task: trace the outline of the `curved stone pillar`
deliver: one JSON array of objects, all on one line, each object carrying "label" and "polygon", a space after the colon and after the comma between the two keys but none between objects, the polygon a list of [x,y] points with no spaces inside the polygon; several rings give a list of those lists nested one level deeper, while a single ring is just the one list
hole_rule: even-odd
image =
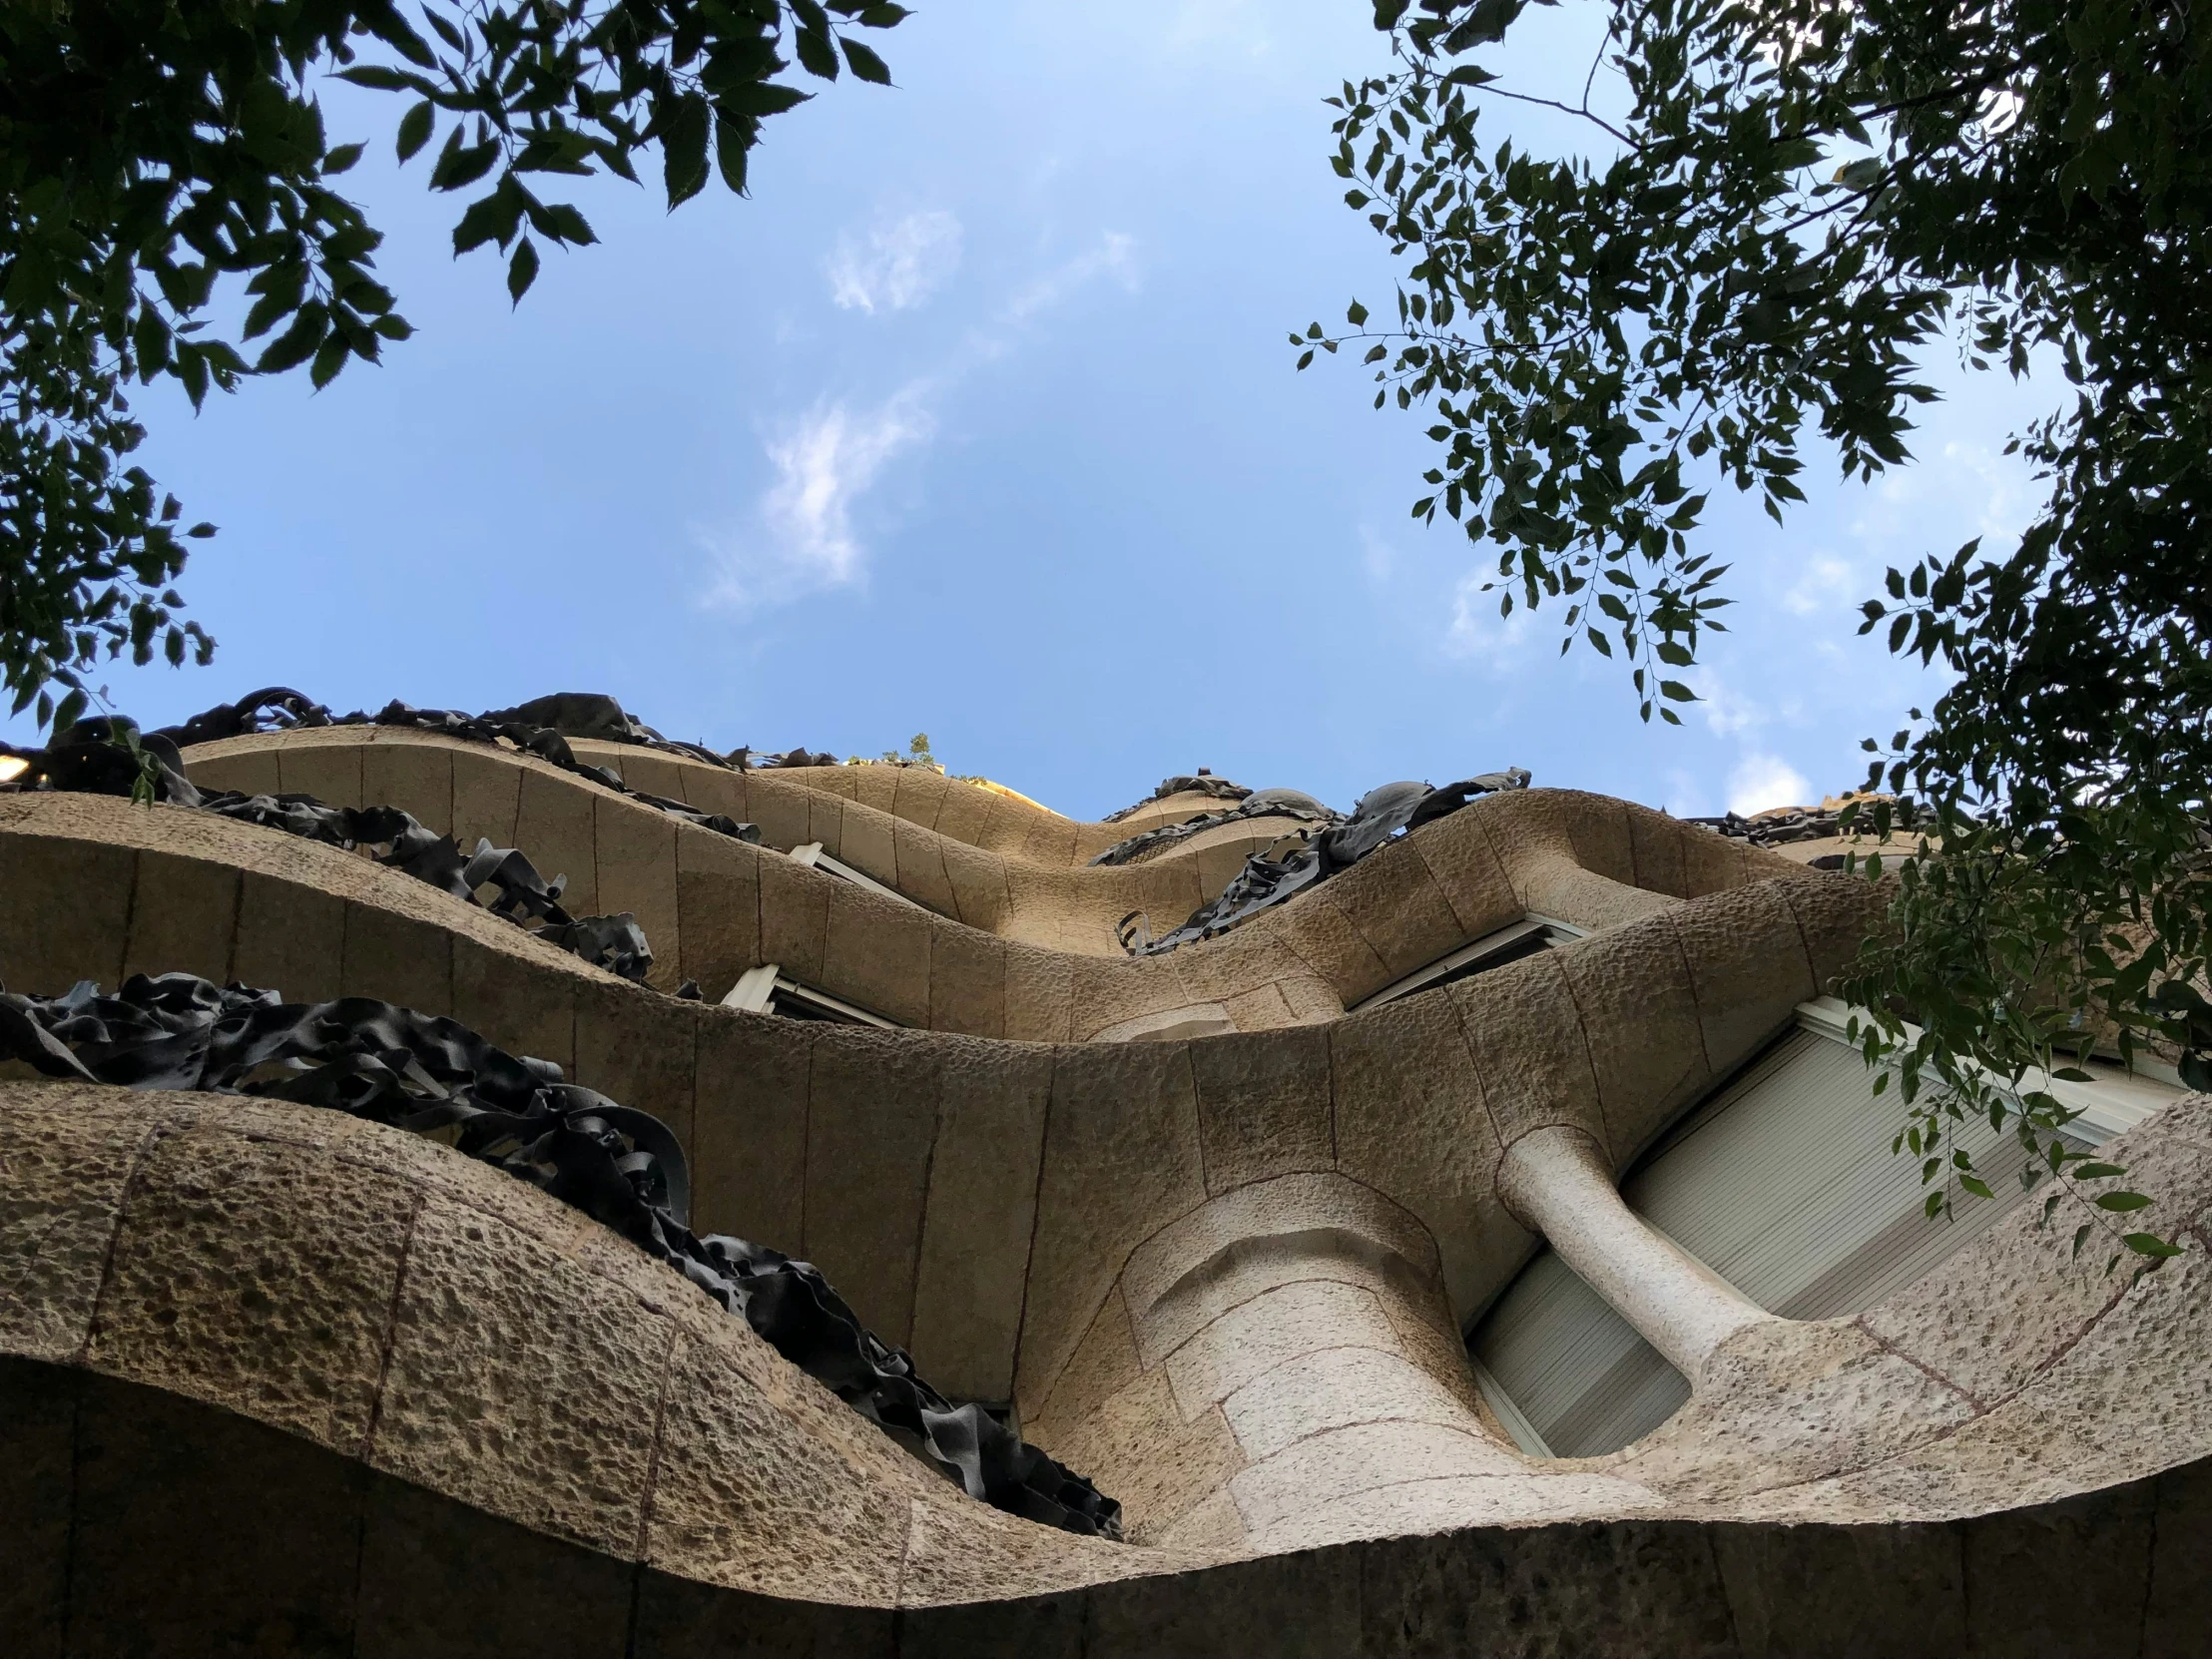
[{"label": "curved stone pillar", "polygon": [[1498,1194],[1524,1224],[1542,1235],[1567,1265],[1695,1385],[1706,1361],[1726,1340],[1755,1325],[1783,1323],[1636,1215],[1621,1198],[1605,1156],[1589,1135],[1567,1126],[1549,1126],[1524,1135],[1508,1148],[1499,1168]]},{"label": "curved stone pillar", "polygon": [[[1208,1201],[1134,1251],[1119,1284],[1140,1376],[1088,1416],[1127,1420],[1125,1401],[1151,1394],[1172,1400],[1178,1429],[1213,1417],[1233,1449],[1214,1469],[1208,1494],[1179,1516],[1131,1516],[1137,1538],[1274,1546],[1339,1533],[1331,1512],[1365,1515],[1400,1483],[1524,1472],[1522,1457],[1483,1426],[1464,1350],[1447,1305],[1434,1241],[1416,1219],[1373,1189],[1340,1175],[1312,1172],[1255,1183]],[[1037,1424],[1048,1443],[1145,1459],[1175,1452],[1165,1434],[1122,1441],[1078,1420]]]}]

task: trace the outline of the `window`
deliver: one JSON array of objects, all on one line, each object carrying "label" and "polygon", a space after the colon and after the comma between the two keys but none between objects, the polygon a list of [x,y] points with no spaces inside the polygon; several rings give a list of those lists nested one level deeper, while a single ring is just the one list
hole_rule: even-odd
[{"label": "window", "polygon": [[785,975],[778,964],[769,963],[747,970],[721,1001],[724,1006],[794,1018],[872,1026],[885,1029],[897,1029],[897,1023]]},{"label": "window", "polygon": [[1550,918],[1531,915],[1457,948],[1364,999],[1349,1012],[1375,1007],[1415,991],[1446,985],[1587,935],[1584,929]]},{"label": "window", "polygon": [[[2023,1194],[2016,1176],[2026,1157],[2015,1140],[1977,1121],[1961,1127],[1960,1139],[1997,1197],[1959,1202],[1953,1222],[1925,1220],[1919,1160],[1890,1153],[1902,1117],[1895,1094],[1874,1095],[1860,1052],[1844,1037],[1850,1010],[1826,998],[1800,1006],[1797,1023],[1672,1129],[1621,1183],[1622,1196],[1640,1216],[1762,1306],[1784,1317],[1811,1320],[1861,1312],[1914,1282],[1987,1231]],[[1548,1249],[1507,1288],[1475,1327],[1469,1346],[1486,1397],[1525,1449],[1566,1456],[1614,1450],[1658,1426],[1689,1396],[1687,1382]],[[2148,1118],[2179,1091],[2093,1064],[2096,1083],[2044,1085],[2084,1115],[2075,1121],[2081,1145],[2093,1145]]]},{"label": "window", "polygon": [[912,907],[927,908],[912,898],[826,853],[821,841],[803,843],[786,854],[794,861]]}]

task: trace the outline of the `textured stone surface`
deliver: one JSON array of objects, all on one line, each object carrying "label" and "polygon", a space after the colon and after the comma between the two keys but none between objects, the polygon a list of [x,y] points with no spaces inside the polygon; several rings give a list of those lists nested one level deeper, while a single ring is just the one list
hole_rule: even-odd
[{"label": "textured stone surface", "polygon": [[165,1127],[164,1118],[181,1118],[189,1108],[151,1116],[142,1100],[122,1090],[86,1085],[0,1084],[0,1348],[13,1355],[55,1363],[75,1360],[88,1339],[129,1177]]},{"label": "textured stone surface", "polygon": [[1328,1169],[1334,1165],[1334,1131],[1326,1031],[1311,1029],[1278,1035],[1229,1035],[1193,1043],[1189,1054],[1195,1079],[1207,1189],[1211,1194],[1295,1170]]},{"label": "textured stone surface", "polygon": [[[380,1378],[385,1337],[417,1195],[407,1183],[339,1163],[326,1154],[325,1124],[301,1113],[264,1119],[244,1107],[236,1123],[213,1111],[152,1145],[132,1183],[87,1357],[92,1368],[236,1409],[328,1445],[357,1448],[367,1430]],[[352,1135],[359,1125],[327,1113],[327,1135]]]},{"label": "textured stone surface", "polygon": [[1558,952],[1547,951],[1453,985],[1445,992],[1459,1012],[1487,1108],[1503,1146],[1536,1129],[1557,1125],[1580,1130],[1606,1146],[1598,1084],[1582,1019]]},{"label": "textured stone surface", "polygon": [[1012,1393],[1013,1366],[1035,1219],[1035,1197],[1052,1068],[1049,1052],[974,1042],[944,1052],[936,1144],[931,1158],[915,1290],[912,1348],[935,1385],[956,1395],[1003,1399]]},{"label": "textured stone surface", "polygon": [[[450,1200],[432,1198],[417,1217],[393,1324],[388,1370],[367,1457],[372,1466],[543,1531],[613,1553],[635,1550],[672,1327],[664,1317],[564,1258],[544,1241]],[[696,1295],[677,1282],[670,1294]]]},{"label": "textured stone surface", "polygon": [[910,1336],[924,1204],[940,1108],[939,1056],[892,1033],[830,1025],[817,1038],[812,1055],[806,1165],[806,1226],[800,1249],[818,1265],[865,1323],[887,1342],[903,1346]]}]

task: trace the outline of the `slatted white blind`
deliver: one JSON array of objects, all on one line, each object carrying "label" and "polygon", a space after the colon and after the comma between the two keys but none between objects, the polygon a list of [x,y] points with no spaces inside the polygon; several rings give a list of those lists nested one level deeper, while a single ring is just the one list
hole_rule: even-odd
[{"label": "slatted white blind", "polygon": [[[1984,1232],[2023,1195],[2017,1179],[2025,1154],[1981,1121],[1959,1126],[1958,1140],[1996,1196],[1988,1202],[1957,1194],[1954,1221],[1925,1220],[1920,1160],[1890,1151],[1904,1114],[1895,1091],[1876,1096],[1859,1051],[1817,1028],[1799,1028],[1782,1037],[1660,1144],[1621,1188],[1630,1207],[1761,1305],[1788,1318],[1817,1319],[1863,1311],[1918,1279]],[[1549,1250],[1539,1254],[1492,1307],[1470,1340],[1470,1349],[1556,1456],[1589,1455],[1614,1449],[1656,1428],[1688,1397],[1688,1383]]]}]

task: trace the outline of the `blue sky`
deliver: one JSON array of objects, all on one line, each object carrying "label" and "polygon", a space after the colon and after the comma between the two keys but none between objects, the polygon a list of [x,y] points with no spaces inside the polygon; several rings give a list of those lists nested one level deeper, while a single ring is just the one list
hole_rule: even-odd
[{"label": "blue sky", "polygon": [[[671,217],[652,193],[601,180],[576,193],[603,245],[549,258],[532,293],[512,312],[492,256],[449,257],[458,207],[389,162],[396,100],[335,86],[325,100],[332,134],[376,141],[353,190],[388,237],[379,264],[418,334],[316,395],[297,374],[214,400],[199,418],[159,387],[146,394],[146,465],[223,534],[196,553],[184,591],[222,645],[213,668],[109,672],[117,705],[156,725],[274,682],[340,706],[496,707],[556,689],[607,691],[671,737],[870,755],[925,730],[953,771],[984,773],[1077,817],[1096,817],[1201,764],[1254,786],[1295,785],[1340,806],[1393,778],[1451,779],[1502,766],[1692,814],[1810,799],[1860,780],[1859,738],[1890,731],[1935,688],[1854,630],[1885,565],[2022,525],[2035,493],[2001,446],[2033,401],[2004,379],[1937,372],[1949,395],[1923,423],[1916,466],[1866,489],[1808,477],[1810,500],[1779,530],[1753,507],[1720,506],[1705,535],[1736,566],[1734,633],[1713,643],[1683,730],[1642,727],[1620,668],[1558,647],[1554,613],[1502,624],[1477,586],[1494,556],[1405,516],[1428,460],[1421,413],[1373,412],[1370,382],[1348,361],[1294,374],[1287,330],[1390,294],[1387,251],[1341,201],[1322,98],[1384,59],[1360,0],[975,0],[923,9],[883,41],[897,90],[842,84],[769,127],[745,202],[716,187]],[[1514,85],[1579,86],[1593,39],[1586,5],[1517,28]],[[1529,110],[1501,105],[1485,118],[1535,144],[1572,142]]]}]

